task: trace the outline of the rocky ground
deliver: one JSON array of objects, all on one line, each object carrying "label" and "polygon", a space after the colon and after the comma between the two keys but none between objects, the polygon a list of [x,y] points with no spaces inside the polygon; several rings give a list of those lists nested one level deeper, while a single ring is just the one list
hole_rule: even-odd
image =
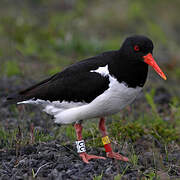
[{"label": "rocky ground", "polygon": [[[15,142],[12,143],[12,146],[7,146],[5,140],[9,141],[5,138],[1,138],[0,153],[0,179],[31,179],[35,178],[40,179],[54,179],[58,180],[63,179],[65,180],[70,179],[78,180],[101,179],[154,179],[176,179],[180,178],[180,148],[177,143],[173,142],[170,143],[166,146],[151,135],[143,135],[134,142],[125,141],[123,147],[113,143],[113,149],[131,158],[130,162],[125,162],[114,160],[108,158],[105,160],[93,160],[88,164],[83,163],[76,153],[75,143],[64,143],[63,138],[44,141],[39,142],[34,140],[22,144],[22,137],[27,135],[22,135],[22,132],[17,131],[15,135]],[[26,110],[20,110],[23,108],[19,108],[18,112],[14,112],[13,107],[5,107],[1,107],[1,124],[7,132],[14,128],[18,129],[18,125],[27,129],[31,127],[29,126],[33,123],[35,128],[47,133],[54,135],[52,127],[56,127],[55,126],[49,117],[44,115],[35,107],[30,107]],[[1,90],[1,104],[7,94],[22,88],[21,85],[21,79],[13,77],[14,78],[2,78],[0,81],[2,92]],[[171,96],[170,95],[167,90],[157,90],[155,101],[162,103],[168,103]],[[101,155],[105,157],[105,153],[102,147],[94,147],[88,146],[87,150],[89,154]],[[33,82],[28,80],[23,82],[28,85]],[[32,110],[35,116],[31,116]],[[21,145],[17,142],[21,140]],[[21,135],[21,139],[17,137]],[[132,149],[132,143],[133,145],[133,152]]]},{"label": "rocky ground", "polygon": [[[144,148],[147,144],[145,136],[139,142],[136,146],[140,154],[138,163],[135,167],[132,163],[128,163],[110,159],[102,160],[93,160],[88,164],[83,163],[79,158],[76,153],[74,146],[62,146],[61,142],[55,141],[33,145],[29,145],[21,149],[21,154],[18,158],[14,150],[6,152],[1,152],[1,160],[2,164],[0,169],[1,175],[1,179],[30,179],[34,177],[39,177],[36,179],[55,179],[59,180],[62,179],[66,180],[68,179],[79,180],[92,179],[96,176],[101,176],[102,174],[102,179],[114,179],[118,174],[122,174],[122,179],[130,179],[134,180],[137,179],[150,178],[150,174],[153,177],[149,172],[154,168],[154,156],[152,152],[145,152]],[[158,170],[163,165],[157,162],[157,175],[161,177],[161,179],[168,179],[170,176],[172,180],[180,177],[180,171],[179,166],[176,162],[180,162],[180,151],[174,151],[168,155],[169,159],[168,160],[171,164],[170,168],[166,171],[162,171]],[[89,148],[88,151],[91,154],[95,154],[105,156],[105,153],[98,149],[99,148],[93,149]],[[165,166],[166,162],[167,164],[165,153],[162,152],[161,155]]]}]

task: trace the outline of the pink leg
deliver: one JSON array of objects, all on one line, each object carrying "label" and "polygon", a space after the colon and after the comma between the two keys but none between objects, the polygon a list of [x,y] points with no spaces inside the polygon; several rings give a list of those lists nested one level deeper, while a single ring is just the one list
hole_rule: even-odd
[{"label": "pink leg", "polygon": [[[106,152],[106,156],[110,158],[114,158],[118,160],[127,161],[129,161],[128,158],[123,156],[118,153],[112,151],[111,144],[109,143],[110,144],[106,144],[104,145]],[[102,137],[108,136],[107,135],[105,124],[105,118],[100,118],[99,125],[99,129],[102,135]]]},{"label": "pink leg", "polygon": [[[94,159],[107,159],[104,157],[92,155],[89,155],[85,152],[81,152],[83,153],[79,153],[79,155],[85,163],[89,163],[89,160]],[[80,141],[82,140],[82,125],[80,124],[76,124],[74,125],[76,132],[77,140]]]}]

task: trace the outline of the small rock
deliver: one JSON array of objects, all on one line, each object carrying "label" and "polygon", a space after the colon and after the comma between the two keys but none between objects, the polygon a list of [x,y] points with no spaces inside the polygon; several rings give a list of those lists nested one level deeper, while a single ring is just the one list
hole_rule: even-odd
[{"label": "small rock", "polygon": [[112,166],[111,168],[111,166],[109,167],[105,170],[105,174],[107,174],[111,173]]},{"label": "small rock", "polygon": [[59,173],[57,169],[55,169],[51,172],[51,176],[54,178],[55,178],[59,177]]},{"label": "small rock", "polygon": [[64,164],[58,164],[56,168],[59,172],[60,171],[64,169],[65,168]]}]

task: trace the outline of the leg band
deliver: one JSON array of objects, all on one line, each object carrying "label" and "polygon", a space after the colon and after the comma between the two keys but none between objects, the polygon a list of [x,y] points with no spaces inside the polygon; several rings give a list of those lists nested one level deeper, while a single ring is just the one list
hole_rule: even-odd
[{"label": "leg band", "polygon": [[106,152],[112,152],[111,144],[105,144],[104,147]]},{"label": "leg band", "polygon": [[111,143],[110,142],[109,137],[108,136],[104,136],[103,138],[102,136],[102,141],[104,145]]},{"label": "leg band", "polygon": [[109,138],[108,136],[104,136],[103,138],[102,136],[102,141],[104,145],[105,151],[107,152],[111,152],[112,150]]},{"label": "leg band", "polygon": [[82,141],[76,141],[77,152],[79,153],[86,152],[85,144],[84,140],[80,140]]}]

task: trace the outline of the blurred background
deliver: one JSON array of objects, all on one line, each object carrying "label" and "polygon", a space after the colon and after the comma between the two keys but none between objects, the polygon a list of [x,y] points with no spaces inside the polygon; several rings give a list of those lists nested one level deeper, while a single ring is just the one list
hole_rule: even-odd
[{"label": "blurred background", "polygon": [[[73,143],[76,139],[74,129],[72,125],[57,127],[51,118],[41,111],[35,106],[19,106],[13,105],[6,107],[1,106],[8,94],[16,92],[44,79],[64,69],[65,67],[82,59],[94,56],[104,51],[115,50],[119,49],[125,38],[131,35],[139,34],[148,36],[154,43],[154,50],[153,54],[157,62],[167,77],[166,82],[155,73],[151,67],[144,90],[137,99],[134,104],[129,106],[119,113],[107,118],[108,131],[112,142],[113,148],[129,157],[131,164],[126,166],[126,163],[118,163],[114,161],[110,164],[97,165],[98,168],[91,172],[93,177],[96,175],[102,176],[102,172],[113,177],[113,170],[105,172],[104,169],[113,167],[117,167],[115,174],[130,174],[135,171],[137,173],[132,177],[146,177],[153,177],[157,180],[159,176],[163,179],[180,175],[180,71],[180,0],[175,0],[171,1],[167,0],[51,0],[0,0],[0,120],[0,153],[5,152],[1,157],[0,161],[6,162],[6,166],[0,166],[0,172],[6,172],[8,166],[13,176],[18,175],[21,177],[23,173],[28,173],[28,176],[32,176],[32,170],[39,171],[36,167],[40,167],[42,162],[36,149],[41,149],[42,142],[47,150],[49,148],[48,152],[54,152],[55,162],[50,158],[47,160],[47,153],[43,148],[41,156],[52,164],[52,167],[48,166],[39,172],[38,176],[43,177],[49,176],[62,160],[57,162],[57,157],[59,160],[59,150],[54,151],[54,144],[58,144],[55,149],[61,145],[69,147],[64,150],[70,160],[64,160],[63,163],[67,162],[67,167],[63,172],[66,176],[70,168],[74,167],[78,159],[75,148]],[[94,148],[95,154],[104,153],[102,146],[101,139],[97,126],[97,120],[83,122],[84,127],[83,136],[86,141],[88,150]],[[25,156],[26,150],[22,151],[25,146],[27,149],[26,159],[27,163],[23,167],[17,166],[19,155]],[[34,163],[30,163],[27,159],[32,159],[31,155],[34,151],[37,156],[38,162]],[[7,154],[7,149],[15,149],[16,153],[11,156]],[[86,168],[83,164],[79,169],[79,174],[86,176],[90,173],[81,173],[81,169]],[[166,174],[158,175],[159,171]],[[60,159],[65,158],[62,154]],[[16,165],[17,174],[14,169]],[[104,162],[112,162],[108,160]]]},{"label": "blurred background", "polygon": [[[110,0],[90,0],[53,0],[49,1],[45,0],[1,0],[0,11],[0,75],[8,77],[17,76],[38,81],[48,76],[60,71],[66,66],[83,59],[95,55],[104,51],[113,50],[120,48],[121,43],[127,36],[135,34],[142,34],[150,37],[153,41],[155,46],[154,51],[155,58],[169,78],[166,82],[159,78],[154,72],[149,74],[154,80],[166,86],[178,86],[180,79],[180,38],[179,34],[180,28],[179,16],[180,4],[178,0],[171,2],[167,0],[154,0],[150,1],[146,0]],[[179,95],[180,91],[175,87],[174,88]]]}]

